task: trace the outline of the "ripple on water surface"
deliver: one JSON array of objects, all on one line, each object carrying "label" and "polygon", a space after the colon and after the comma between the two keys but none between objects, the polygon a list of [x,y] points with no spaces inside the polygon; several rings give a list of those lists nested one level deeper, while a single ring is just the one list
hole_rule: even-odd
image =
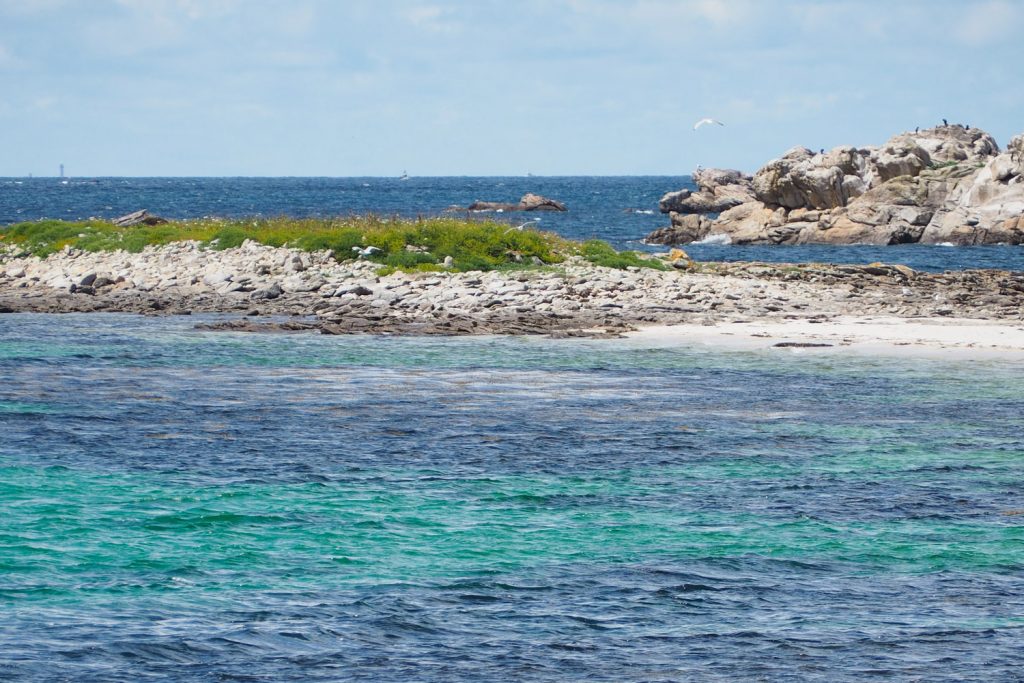
[{"label": "ripple on water surface", "polygon": [[5,436],[0,443],[0,604],[0,675],[15,679],[138,680],[142,677],[239,680],[429,679],[624,680],[848,679],[1013,680],[1024,660],[1022,424],[1024,366],[991,362],[965,367],[933,360],[870,360],[637,348],[631,343],[508,339],[413,339],[222,335],[192,331],[193,322],[113,316],[0,316],[0,414]]}]

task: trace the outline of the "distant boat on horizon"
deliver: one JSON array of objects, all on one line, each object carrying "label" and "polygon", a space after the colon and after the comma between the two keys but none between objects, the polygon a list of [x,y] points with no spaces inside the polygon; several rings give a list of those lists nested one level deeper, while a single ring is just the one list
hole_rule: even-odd
[{"label": "distant boat on horizon", "polygon": [[404,169],[402,173],[398,180],[405,181],[406,181],[410,179],[410,177]]}]

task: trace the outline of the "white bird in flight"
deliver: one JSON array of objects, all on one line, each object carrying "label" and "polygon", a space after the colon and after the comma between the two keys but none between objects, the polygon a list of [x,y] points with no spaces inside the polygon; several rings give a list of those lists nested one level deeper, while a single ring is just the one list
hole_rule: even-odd
[{"label": "white bird in flight", "polygon": [[510,227],[506,232],[506,233],[510,232],[514,230],[521,231],[532,224],[540,222],[540,218],[535,218],[521,224],[517,226]]},{"label": "white bird in flight", "polygon": [[371,245],[364,248],[360,248],[359,246],[353,246],[352,250],[358,253],[358,258],[365,258],[377,252],[381,252],[381,249]]},{"label": "white bird in flight", "polygon": [[704,125],[711,124],[716,124],[720,126],[724,126],[725,125],[721,122],[711,118],[702,118],[693,125],[693,130],[697,130],[699,128]]}]

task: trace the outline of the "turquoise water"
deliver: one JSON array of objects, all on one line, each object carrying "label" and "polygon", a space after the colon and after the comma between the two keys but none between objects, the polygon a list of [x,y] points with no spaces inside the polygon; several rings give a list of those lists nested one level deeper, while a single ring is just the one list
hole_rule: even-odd
[{"label": "turquoise water", "polygon": [[1019,680],[1024,657],[1024,363],[801,354],[779,349],[759,353],[653,348],[630,341],[240,335],[194,331],[191,317],[1,315],[0,325],[0,679],[45,681],[248,680]]}]

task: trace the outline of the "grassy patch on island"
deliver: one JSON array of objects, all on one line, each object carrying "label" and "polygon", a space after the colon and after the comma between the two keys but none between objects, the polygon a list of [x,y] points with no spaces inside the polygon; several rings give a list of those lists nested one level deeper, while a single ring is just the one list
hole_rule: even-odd
[{"label": "grassy patch on island", "polygon": [[68,247],[91,252],[121,250],[137,253],[147,247],[188,240],[197,241],[211,249],[236,248],[247,240],[275,247],[285,246],[307,251],[329,250],[338,262],[357,258],[357,249],[376,248],[366,259],[380,264],[381,272],[406,271],[463,271],[534,267],[560,263],[570,256],[579,255],[596,264],[619,269],[631,266],[665,268],[660,261],[644,259],[633,252],[617,252],[604,241],[572,242],[553,233],[530,229],[518,230],[502,222],[445,217],[412,219],[362,217],[293,219],[289,218],[202,219],[122,227],[98,220],[72,222],[53,220],[19,223],[0,229],[0,244],[12,245],[23,252],[43,257]]}]

